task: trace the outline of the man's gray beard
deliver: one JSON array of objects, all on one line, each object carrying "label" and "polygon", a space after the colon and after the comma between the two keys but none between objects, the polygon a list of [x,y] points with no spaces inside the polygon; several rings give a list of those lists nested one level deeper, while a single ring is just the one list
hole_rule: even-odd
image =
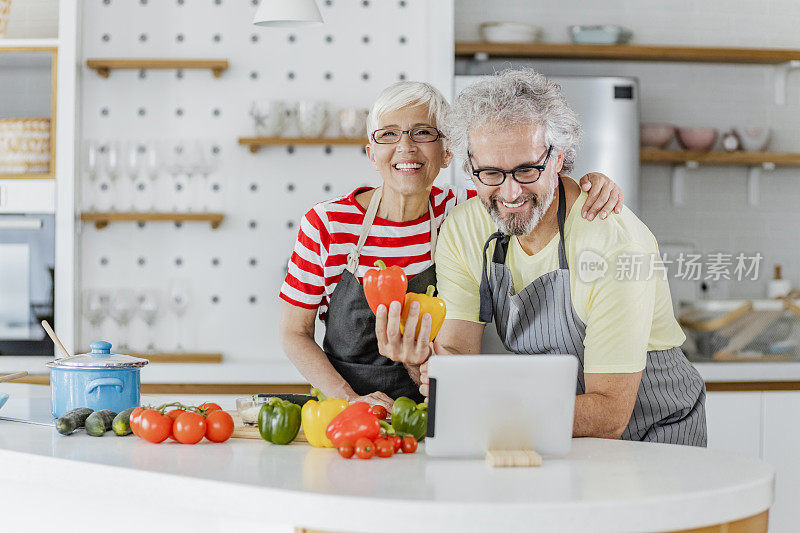
[{"label": "man's gray beard", "polygon": [[493,195],[486,201],[481,197],[481,201],[491,216],[498,228],[498,230],[507,235],[523,236],[532,233],[550,207],[554,198],[555,187],[552,187],[545,197],[540,201],[536,194],[530,193],[518,197],[531,201],[533,205],[531,214],[529,219],[524,220],[524,213],[511,213],[504,219],[501,218],[497,204],[500,200],[498,195]]}]

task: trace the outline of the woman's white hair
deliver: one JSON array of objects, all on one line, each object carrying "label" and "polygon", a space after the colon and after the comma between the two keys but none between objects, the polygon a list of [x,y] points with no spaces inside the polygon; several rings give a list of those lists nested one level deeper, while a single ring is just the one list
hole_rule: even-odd
[{"label": "woman's white hair", "polygon": [[378,129],[380,120],[383,115],[407,107],[413,107],[421,105],[427,106],[429,118],[433,126],[439,128],[450,108],[449,104],[441,92],[429,83],[413,81],[401,81],[393,84],[381,91],[372,106],[367,118],[367,129],[371,140],[372,132]]},{"label": "woman's white hair", "polygon": [[442,129],[450,142],[450,148],[459,160],[466,162],[470,131],[487,124],[501,129],[509,125],[541,123],[545,129],[545,143],[564,155],[563,172],[572,170],[582,131],[577,116],[567,103],[560,86],[532,69],[506,69],[490,77],[477,81],[463,90],[457,97]]}]

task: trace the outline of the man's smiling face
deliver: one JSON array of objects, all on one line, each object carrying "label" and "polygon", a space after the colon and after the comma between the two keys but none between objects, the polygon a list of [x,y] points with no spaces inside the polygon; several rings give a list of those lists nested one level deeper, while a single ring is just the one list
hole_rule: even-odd
[{"label": "man's smiling face", "polygon": [[[531,233],[547,211],[552,202],[559,172],[563,164],[563,156],[553,148],[546,166],[537,181],[523,185],[507,174],[505,179],[499,186],[488,186],[474,178],[478,194],[484,206],[493,218],[499,230],[506,234],[522,236]],[[520,124],[501,127],[495,124],[487,124],[470,131],[469,139],[472,167],[476,170],[487,168],[495,168],[508,171],[521,166],[539,166],[544,163],[549,149],[544,140],[544,127],[540,124]]]}]

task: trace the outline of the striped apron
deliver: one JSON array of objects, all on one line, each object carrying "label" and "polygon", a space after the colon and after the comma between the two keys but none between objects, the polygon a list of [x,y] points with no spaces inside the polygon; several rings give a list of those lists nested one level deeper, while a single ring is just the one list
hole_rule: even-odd
[{"label": "striped apron", "polygon": [[[509,236],[499,232],[492,234],[484,246],[483,273],[480,288],[480,321],[488,323],[494,319],[497,332],[506,349],[516,354],[572,354],[578,358],[579,367],[576,394],[584,394],[584,340],[586,327],[574,309],[571,298],[569,269],[564,244],[564,223],[566,216],[566,203],[563,183],[559,179],[559,190],[557,219],[559,231],[559,268],[536,279],[515,295],[511,273],[505,264],[509,241]],[[706,446],[707,438],[705,410],[705,385],[698,372],[688,361],[678,346],[666,350],[649,351],[631,418],[621,437],[625,440],[647,441],[699,446]],[[497,240],[491,263],[487,269],[487,250],[493,240]]]}]

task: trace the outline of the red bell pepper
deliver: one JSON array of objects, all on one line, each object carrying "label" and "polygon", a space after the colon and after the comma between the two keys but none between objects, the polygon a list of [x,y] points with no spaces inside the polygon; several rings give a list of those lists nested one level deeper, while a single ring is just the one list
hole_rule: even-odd
[{"label": "red bell pepper", "polygon": [[326,434],[335,447],[339,447],[342,443],[347,442],[354,444],[358,439],[363,437],[373,440],[379,436],[381,426],[378,418],[370,411],[371,406],[365,402],[355,402],[348,407],[334,418],[327,427]]},{"label": "red bell pepper", "polygon": [[408,280],[402,268],[396,265],[387,268],[385,264],[381,259],[374,263],[378,268],[369,270],[365,273],[363,281],[364,292],[368,303],[373,313],[376,313],[379,305],[383,304],[388,308],[392,301],[399,301],[402,307],[404,302],[408,285]]}]

